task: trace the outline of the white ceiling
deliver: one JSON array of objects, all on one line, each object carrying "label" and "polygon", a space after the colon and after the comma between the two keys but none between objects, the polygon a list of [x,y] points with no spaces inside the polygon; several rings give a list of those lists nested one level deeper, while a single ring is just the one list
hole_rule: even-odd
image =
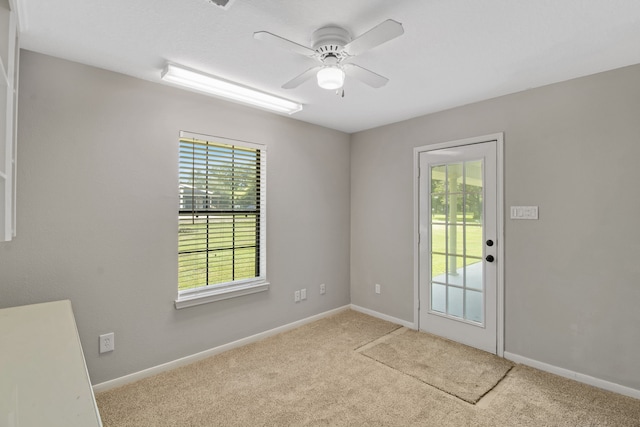
[{"label": "white ceiling", "polygon": [[[227,11],[205,0],[17,0],[21,21],[21,43],[23,48],[157,82],[165,62],[170,61],[216,75],[303,103],[305,108],[291,117],[350,133],[498,96],[640,62],[640,0],[235,0]],[[307,46],[314,30],[328,24],[344,26],[355,38],[388,18],[403,23],[405,34],[357,57],[353,62],[391,79],[386,86],[377,90],[347,78],[344,99],[318,87],[312,79],[292,90],[281,89],[281,85],[316,63],[312,60],[252,39],[254,31],[265,30]]]}]

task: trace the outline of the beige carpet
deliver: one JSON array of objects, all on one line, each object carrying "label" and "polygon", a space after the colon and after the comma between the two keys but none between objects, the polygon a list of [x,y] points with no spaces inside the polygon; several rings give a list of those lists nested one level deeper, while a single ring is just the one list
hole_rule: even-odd
[{"label": "beige carpet", "polygon": [[498,385],[474,406],[423,382],[354,351],[400,327],[353,311],[347,311],[250,345],[215,356],[197,363],[98,394],[96,398],[105,427],[220,426],[538,426],[640,426],[640,401],[601,390],[519,365],[515,366]]},{"label": "beige carpet", "polygon": [[402,328],[359,350],[363,354],[377,361],[466,401],[475,404],[501,380],[514,365],[509,361],[489,353],[426,333],[414,331]]}]

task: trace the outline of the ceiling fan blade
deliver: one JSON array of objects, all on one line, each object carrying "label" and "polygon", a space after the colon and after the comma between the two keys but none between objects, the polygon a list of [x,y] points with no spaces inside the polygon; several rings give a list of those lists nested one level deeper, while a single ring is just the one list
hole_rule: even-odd
[{"label": "ceiling fan blade", "polygon": [[321,66],[317,66],[309,69],[304,72],[283,85],[282,88],[287,89],[292,89],[297,87],[301,84],[315,76],[318,70],[322,68]]},{"label": "ceiling fan blade", "polygon": [[394,20],[388,19],[352,41],[345,46],[344,49],[348,55],[355,56],[395,38],[403,34],[404,30],[402,24]]},{"label": "ceiling fan blade", "polygon": [[375,88],[379,88],[383,86],[388,82],[387,78],[373,72],[369,70],[354,64],[343,64],[343,69],[348,76],[355,78],[370,86]]},{"label": "ceiling fan blade", "polygon": [[312,57],[316,54],[314,50],[281,37],[271,33],[264,31],[254,32],[254,39],[270,43],[279,47],[305,56]]}]

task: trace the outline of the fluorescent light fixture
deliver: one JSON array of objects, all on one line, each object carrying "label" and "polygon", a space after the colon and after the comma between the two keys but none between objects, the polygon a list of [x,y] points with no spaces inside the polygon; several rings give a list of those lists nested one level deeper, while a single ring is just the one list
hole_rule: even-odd
[{"label": "fluorescent light fixture", "polygon": [[326,66],[317,71],[317,80],[318,84],[321,88],[329,90],[333,90],[338,89],[342,87],[344,83],[345,75],[344,71],[340,68],[336,66]]},{"label": "fluorescent light fixture", "polygon": [[269,94],[210,75],[197,71],[173,64],[167,64],[161,75],[162,80],[174,84],[212,95],[266,109],[278,112],[292,114],[299,111],[303,108],[302,104]]}]

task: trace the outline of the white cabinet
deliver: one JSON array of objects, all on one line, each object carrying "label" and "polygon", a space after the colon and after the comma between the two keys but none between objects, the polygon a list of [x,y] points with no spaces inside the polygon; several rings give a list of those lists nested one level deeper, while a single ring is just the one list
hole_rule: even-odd
[{"label": "white cabinet", "polygon": [[0,0],[0,241],[10,241],[16,234],[15,208],[16,182],[15,176],[16,168],[16,140],[17,106],[18,70],[19,58],[18,20],[15,8],[17,0]]},{"label": "white cabinet", "polygon": [[23,427],[63,426],[68,427],[101,427],[102,424],[90,381],[70,301],[67,300],[9,308],[0,309],[0,426]]}]

